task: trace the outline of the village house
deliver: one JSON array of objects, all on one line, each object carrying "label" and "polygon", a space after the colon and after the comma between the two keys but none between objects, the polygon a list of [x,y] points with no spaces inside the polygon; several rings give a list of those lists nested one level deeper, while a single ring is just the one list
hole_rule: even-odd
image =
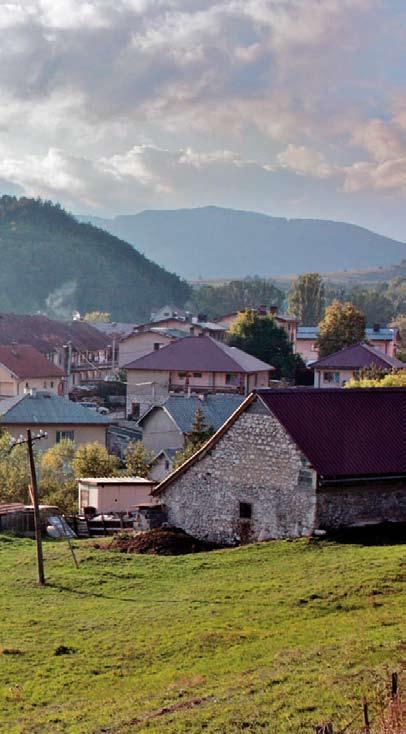
[{"label": "village house", "polygon": [[[372,346],[390,357],[395,357],[400,344],[400,336],[398,328],[384,328],[377,324],[372,328],[365,329],[365,341],[370,342]],[[319,332],[318,326],[298,326],[296,336],[294,348],[295,353],[300,355],[306,364],[310,364],[318,359],[319,353],[316,344]]]},{"label": "village house", "polygon": [[381,371],[390,372],[393,370],[406,369],[406,364],[395,358],[384,353],[378,349],[363,343],[359,343],[345,348],[318,360],[311,365],[314,372],[314,386],[321,388],[343,387],[350,380],[358,377],[363,370],[368,369],[375,368]]},{"label": "village house", "polygon": [[136,332],[148,330],[152,328],[171,329],[181,330],[186,335],[193,336],[206,335],[224,342],[226,330],[224,326],[215,322],[208,321],[205,315],[201,314],[194,316],[189,313],[185,317],[175,316],[170,316],[142,324],[138,325],[134,331]]},{"label": "village house", "polygon": [[35,433],[42,429],[48,434],[47,438],[41,441],[41,449],[46,450],[62,440],[67,439],[74,441],[77,445],[93,442],[97,442],[104,446],[106,445],[106,435],[109,422],[108,418],[79,404],[58,396],[49,391],[37,390],[31,390],[29,393],[0,401],[0,426],[16,439],[29,428]]},{"label": "village house", "polygon": [[183,330],[166,327],[153,327],[140,331],[135,331],[120,339],[118,346],[118,363],[120,368],[129,363],[151,352],[169,344],[178,339],[187,336],[187,332]]},{"label": "village house", "polygon": [[65,377],[63,370],[51,362],[32,346],[28,345],[19,345],[14,343],[7,346],[0,346],[0,398],[18,396],[31,389],[45,389],[58,395],[64,395]]},{"label": "village house", "polygon": [[24,315],[0,313],[0,345],[6,346],[15,343],[19,345],[30,345],[61,369],[66,376],[68,393],[72,386],[102,380],[114,374],[117,361],[111,342],[107,337],[87,322],[76,320],[68,322],[62,322],[50,319],[43,315]]},{"label": "village house", "polygon": [[245,395],[257,387],[267,387],[273,367],[235,347],[228,346],[223,343],[206,336],[190,336],[176,341],[126,365],[127,381],[127,414],[138,420],[152,405],[163,404],[171,392],[187,394],[227,393]]},{"label": "village house", "polygon": [[316,530],[327,530],[374,523],[406,521],[406,456],[405,445],[406,388],[338,389],[291,388],[259,390],[251,394],[197,453],[163,480],[154,491],[154,495],[165,508],[169,522],[199,538],[226,544],[278,538],[308,536]]},{"label": "village house", "polygon": [[229,394],[219,394],[193,395],[187,396],[176,394],[169,397],[163,405],[152,406],[138,423],[143,432],[143,442],[146,448],[155,455],[150,474],[153,479],[162,480],[172,469],[173,459],[176,452],[183,448],[187,440],[187,434],[191,431],[197,408],[203,414],[205,425],[214,432],[220,427],[244,400],[244,396]]}]

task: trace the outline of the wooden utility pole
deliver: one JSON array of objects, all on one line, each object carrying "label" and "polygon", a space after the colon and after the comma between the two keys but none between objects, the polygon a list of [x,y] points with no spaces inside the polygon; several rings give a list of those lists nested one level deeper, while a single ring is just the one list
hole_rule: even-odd
[{"label": "wooden utility pole", "polygon": [[42,586],[46,585],[45,579],[41,532],[41,525],[39,505],[38,487],[37,482],[35,465],[33,451],[33,440],[30,429],[27,429],[27,439],[26,441],[29,460],[31,479],[32,498],[34,510],[34,521],[37,556],[38,582]]}]

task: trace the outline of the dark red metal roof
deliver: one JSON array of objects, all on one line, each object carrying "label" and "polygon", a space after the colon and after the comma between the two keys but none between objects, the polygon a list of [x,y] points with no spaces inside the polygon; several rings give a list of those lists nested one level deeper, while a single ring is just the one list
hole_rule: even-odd
[{"label": "dark red metal roof", "polygon": [[279,420],[318,473],[326,477],[406,474],[406,388],[370,388],[336,389],[292,388],[284,390],[258,390],[257,393],[269,409]]},{"label": "dark red metal roof", "polygon": [[109,338],[89,323],[80,321],[62,322],[51,319],[43,315],[27,315],[0,313],[0,345],[9,345],[15,342],[19,344],[29,344],[44,354],[52,353],[56,347],[60,347],[71,341],[74,349],[81,351],[95,351],[105,349],[110,342]]},{"label": "dark red metal roof", "polygon": [[10,370],[17,378],[38,378],[61,377],[65,374],[62,369],[51,362],[36,349],[29,345],[20,345],[4,346],[0,345],[0,363]]},{"label": "dark red metal roof", "polygon": [[359,370],[374,366],[383,369],[406,369],[406,364],[397,359],[386,354],[378,349],[363,343],[359,343],[347,347],[339,351],[322,358],[311,364],[312,368],[325,369],[350,369]]},{"label": "dark red metal roof", "polygon": [[228,346],[207,336],[190,336],[178,340],[158,350],[152,352],[126,365],[125,369],[132,369],[162,371],[196,371],[242,373],[250,373],[274,370],[272,366],[237,348]]}]

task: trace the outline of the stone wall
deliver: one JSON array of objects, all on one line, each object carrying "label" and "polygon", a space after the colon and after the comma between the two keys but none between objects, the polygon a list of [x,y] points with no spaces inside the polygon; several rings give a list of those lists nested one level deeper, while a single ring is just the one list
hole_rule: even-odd
[{"label": "stone wall", "polygon": [[325,529],[384,522],[406,522],[406,481],[395,480],[387,481],[374,481],[346,484],[324,485],[317,491],[317,527]]},{"label": "stone wall", "polygon": [[[310,534],[314,527],[316,500],[316,477],[303,456],[277,419],[267,412],[261,411],[262,404],[257,400],[250,409],[244,412],[207,455],[191,467],[163,491],[160,498],[166,507],[169,521],[199,538],[222,543],[246,542],[270,538],[298,537]],[[240,519],[240,503],[251,504],[252,519]]]}]

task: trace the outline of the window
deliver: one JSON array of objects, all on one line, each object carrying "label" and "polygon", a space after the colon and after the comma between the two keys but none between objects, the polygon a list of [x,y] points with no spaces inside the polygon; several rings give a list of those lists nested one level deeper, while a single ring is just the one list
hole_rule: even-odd
[{"label": "window", "polygon": [[166,459],[165,462],[165,470],[169,471],[170,467],[170,463],[168,459]]},{"label": "window", "polygon": [[133,420],[137,420],[140,416],[140,403],[138,402],[132,402],[131,407],[131,416]]},{"label": "window", "polygon": [[25,388],[29,389],[27,388],[29,388],[29,384],[27,381],[25,384]]},{"label": "window", "polygon": [[200,378],[202,377],[202,373],[200,372],[194,372],[193,375],[194,378]]},{"label": "window", "polygon": [[43,383],[43,388],[46,389],[47,387],[47,383],[45,380]]},{"label": "window", "polygon": [[251,519],[252,515],[252,503],[240,502],[239,505],[239,515],[240,519]]},{"label": "window", "polygon": [[339,372],[333,372],[329,371],[327,372],[323,372],[323,381],[330,384],[339,384],[340,380],[340,376]]},{"label": "window", "polygon": [[181,379],[185,379],[187,375],[187,373],[185,372],[178,372],[178,377]]},{"label": "window", "polygon": [[74,431],[56,431],[56,443],[60,443],[63,440],[69,440],[74,441]]},{"label": "window", "polygon": [[153,345],[154,351],[158,351],[160,349],[161,345],[160,343],[154,343]]},{"label": "window", "polygon": [[53,388],[54,388],[54,383],[52,380],[50,383],[50,387]]}]

